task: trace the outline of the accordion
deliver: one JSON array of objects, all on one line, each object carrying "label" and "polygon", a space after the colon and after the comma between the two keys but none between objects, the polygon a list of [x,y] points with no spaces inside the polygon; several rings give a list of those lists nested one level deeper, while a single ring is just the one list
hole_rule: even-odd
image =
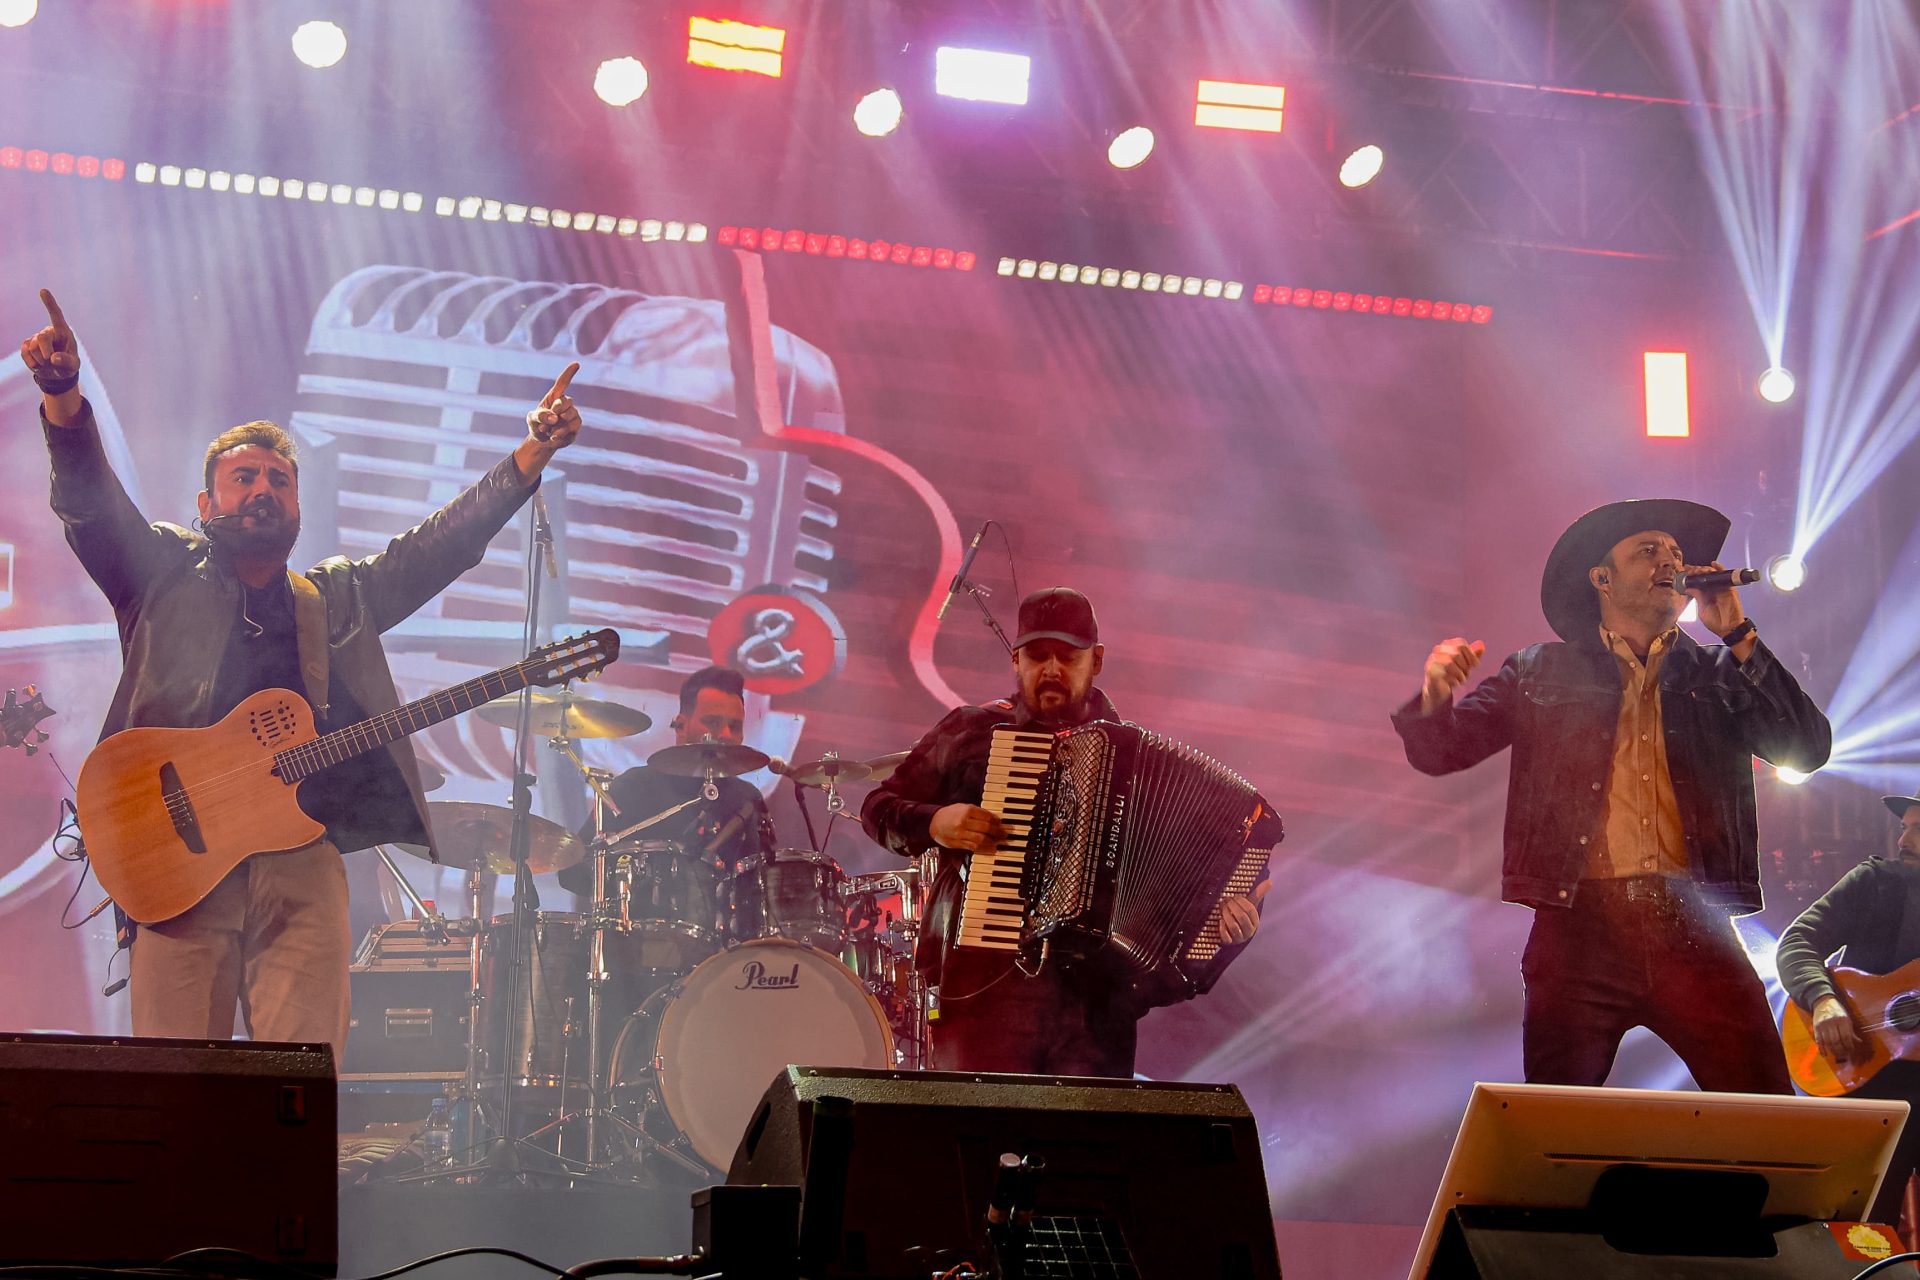
[{"label": "accordion", "polygon": [[1054,962],[1093,966],[1152,1006],[1172,1003],[1210,990],[1232,957],[1221,937],[1220,908],[1226,898],[1247,894],[1263,877],[1272,849],[1283,837],[1281,821],[1249,783],[1209,756],[1132,724],[1101,721],[1055,734],[1001,727],[994,731],[981,806],[999,817],[1008,834],[995,848],[972,855],[956,946],[1019,952],[1026,968]]}]

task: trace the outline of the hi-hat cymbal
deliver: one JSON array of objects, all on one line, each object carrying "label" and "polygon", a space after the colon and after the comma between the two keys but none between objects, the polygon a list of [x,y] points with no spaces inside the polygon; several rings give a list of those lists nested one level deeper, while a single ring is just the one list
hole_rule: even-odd
[{"label": "hi-hat cymbal", "polygon": [[433,765],[416,757],[416,766],[424,792],[433,792],[446,784],[447,778],[443,772]]},{"label": "hi-hat cymbal", "polygon": [[869,779],[872,775],[872,769],[864,762],[843,759],[830,755],[819,760],[792,765],[784,771],[787,777],[802,786],[823,787],[831,781],[835,786]]},{"label": "hi-hat cymbal", "polygon": [[[651,717],[639,710],[610,700],[574,697],[535,690],[532,696],[531,732],[542,737],[592,738],[599,739],[622,738],[643,732],[652,725]],[[518,722],[520,695],[514,694],[485,703],[475,710],[474,714],[492,723],[512,729]]]},{"label": "hi-hat cymbal", "polygon": [[679,776],[704,777],[709,771],[715,776],[737,776],[765,767],[769,762],[769,756],[746,745],[707,740],[700,742],[676,745],[656,751],[647,760],[648,767]]},{"label": "hi-hat cymbal", "polygon": [[[509,874],[514,870],[510,854],[514,813],[509,808],[481,803],[457,801],[429,802],[428,813],[441,864],[496,874]],[[546,819],[529,815],[529,871],[540,873],[560,870],[580,862],[585,850],[567,830]],[[425,858],[425,849],[418,849],[416,855]],[[416,853],[414,846],[398,846]]]}]

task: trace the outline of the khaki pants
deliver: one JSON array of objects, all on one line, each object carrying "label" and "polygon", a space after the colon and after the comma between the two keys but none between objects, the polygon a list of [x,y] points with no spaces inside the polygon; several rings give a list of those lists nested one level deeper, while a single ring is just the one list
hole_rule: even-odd
[{"label": "khaki pants", "polygon": [[132,948],[130,978],[133,1032],[137,1035],[220,1040],[234,1035],[236,1002],[248,1037],[259,1041],[330,1043],[338,1069],[347,1036],[350,998],[348,976],[351,949],[346,872],[337,848],[324,839],[299,850],[253,855],[225,877],[203,901],[174,919],[140,928]]}]

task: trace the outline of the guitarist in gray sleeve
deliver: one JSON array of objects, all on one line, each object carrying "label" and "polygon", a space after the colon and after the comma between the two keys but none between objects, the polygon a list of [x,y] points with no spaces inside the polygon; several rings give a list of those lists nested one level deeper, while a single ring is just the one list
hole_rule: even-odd
[{"label": "guitarist in gray sleeve", "polygon": [[[1847,970],[1886,975],[1920,958],[1920,795],[1882,797],[1900,823],[1895,858],[1872,857],[1849,871],[1828,892],[1804,910],[1780,936],[1776,959],[1779,978],[1793,1004],[1810,1016],[1812,1036],[1821,1055],[1831,1064],[1872,1072],[1852,1096],[1905,1099],[1917,1109],[1903,1131],[1869,1219],[1897,1224],[1905,1185],[1920,1162],[1920,1062],[1884,1059],[1885,1050],[1864,1035],[1826,963],[1838,951]],[[1910,990],[1911,982],[1892,984]]]},{"label": "guitarist in gray sleeve", "polygon": [[[582,422],[567,392],[574,364],[526,417],[528,435],[508,458],[418,526],[365,559],[330,558],[300,574],[286,564],[300,527],[298,465],[291,436],[270,422],[244,423],[217,436],[206,449],[195,530],[145,520],[108,465],[90,408],[78,389],[80,364],[75,337],[50,291],[40,292],[50,322],[20,344],[21,355],[43,395],[41,417],[52,465],[52,506],[79,561],[115,610],[124,665],[101,737],[132,727],[198,728],[214,724],[250,694],[273,688],[293,689],[310,701],[322,733],[395,708],[399,699],[378,638],[480,561],[487,544],[531,495],[548,460],[577,437]],[[425,802],[410,746],[404,736],[305,782],[298,799],[328,834],[304,848],[249,856],[194,905],[167,919],[144,922],[132,950],[130,994],[135,1035],[223,1039],[234,1032],[236,1004],[252,1039],[332,1043],[337,1057],[348,1032],[350,935],[342,852],[387,841],[428,842]]]}]

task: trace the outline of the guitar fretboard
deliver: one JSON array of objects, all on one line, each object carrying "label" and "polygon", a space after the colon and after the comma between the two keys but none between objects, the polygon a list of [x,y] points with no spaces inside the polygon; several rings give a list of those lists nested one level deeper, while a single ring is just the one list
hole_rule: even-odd
[{"label": "guitar fretboard", "polygon": [[289,785],[396,739],[419,731],[492,700],[524,689],[530,681],[529,672],[545,663],[529,661],[493,671],[276,754],[276,772]]},{"label": "guitar fretboard", "polygon": [[1039,791],[1051,761],[1053,736],[998,727],[993,733],[981,805],[1000,819],[1007,836],[992,848],[976,852],[971,856],[956,945],[981,949],[1016,950],[1028,911],[1021,889]]}]

